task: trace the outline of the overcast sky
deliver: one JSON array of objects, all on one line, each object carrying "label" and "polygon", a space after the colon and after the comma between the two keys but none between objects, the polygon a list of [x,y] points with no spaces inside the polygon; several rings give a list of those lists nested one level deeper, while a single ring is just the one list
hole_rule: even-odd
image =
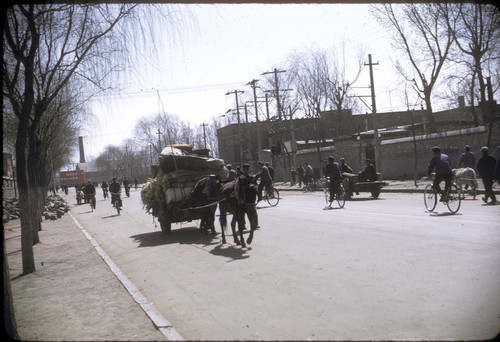
[{"label": "overcast sky", "polygon": [[[387,111],[402,106],[388,97],[393,75],[389,35],[369,13],[368,4],[278,4],[274,5],[258,4],[219,4],[215,5],[186,5],[195,18],[194,26],[182,33],[182,40],[173,47],[166,46],[164,63],[160,63],[152,73],[150,68],[138,72],[142,76],[140,81],[132,81],[120,97],[108,96],[98,99],[91,108],[96,120],[90,132],[83,132],[87,159],[98,156],[108,144],[120,146],[125,138],[133,138],[133,129],[138,119],[145,116],[151,116],[163,111],[179,116],[194,127],[211,121],[213,117],[219,116],[234,107],[234,96],[226,96],[227,91],[242,90],[250,92],[250,87],[245,84],[252,80],[262,78],[261,74],[283,65],[292,52],[305,52],[319,49],[332,50],[343,42],[347,44],[346,49],[354,55],[360,47],[367,51],[366,62],[370,53],[374,62],[380,63],[374,69],[375,85],[378,111]],[[369,86],[369,73],[366,67],[357,86]],[[358,95],[370,95],[369,89],[357,89]]]}]

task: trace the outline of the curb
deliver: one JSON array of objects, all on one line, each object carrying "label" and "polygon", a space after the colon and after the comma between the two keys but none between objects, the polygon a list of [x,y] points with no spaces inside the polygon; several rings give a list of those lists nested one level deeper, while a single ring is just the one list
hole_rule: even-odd
[{"label": "curb", "polygon": [[106,252],[102,249],[97,241],[92,237],[72,214],[70,210],[68,213],[71,217],[76,225],[90,242],[104,261],[109,267],[111,271],[119,280],[136,303],[140,306],[153,323],[156,328],[165,336],[168,341],[184,341],[184,338],[174,329],[172,325],[146,298],[126,276],[112,260]]},{"label": "curb", "polygon": [[[420,186],[417,188],[398,188],[382,187],[380,191],[382,193],[423,193],[425,188],[425,186],[420,187]],[[299,188],[281,187],[277,187],[275,188],[279,191],[290,192],[304,192],[304,190]],[[477,189],[476,196],[479,195],[484,195],[485,191],[482,189]],[[499,195],[500,195],[500,189],[493,189],[494,194]],[[313,192],[317,192],[322,191],[321,189],[318,189]]]}]

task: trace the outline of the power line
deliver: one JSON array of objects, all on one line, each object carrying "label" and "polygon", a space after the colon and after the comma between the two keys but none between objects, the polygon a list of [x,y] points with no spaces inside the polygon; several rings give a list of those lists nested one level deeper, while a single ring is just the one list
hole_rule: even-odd
[{"label": "power line", "polygon": [[208,84],[204,85],[196,85],[183,87],[173,88],[158,89],[154,88],[146,89],[147,90],[142,89],[139,91],[122,92],[111,94],[96,95],[95,98],[106,98],[124,96],[134,96],[151,95],[155,93],[173,93],[171,94],[179,93],[196,92],[194,91],[205,90],[223,88],[244,84],[244,82],[235,82],[231,83]]}]

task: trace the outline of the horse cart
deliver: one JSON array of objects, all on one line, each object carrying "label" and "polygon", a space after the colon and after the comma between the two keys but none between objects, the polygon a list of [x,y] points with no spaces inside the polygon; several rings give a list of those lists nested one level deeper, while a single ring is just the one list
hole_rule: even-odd
[{"label": "horse cart", "polygon": [[380,173],[377,173],[377,181],[361,182],[358,181],[358,175],[350,173],[343,173],[343,185],[346,192],[346,199],[351,200],[355,193],[357,195],[361,192],[369,192],[375,199],[379,197],[382,187],[388,185],[388,183],[383,181]]},{"label": "horse cart", "polygon": [[149,180],[140,193],[146,211],[158,219],[163,233],[170,233],[172,223],[185,222],[201,219],[205,212],[206,206],[198,207],[193,199],[192,192],[198,181],[212,175],[223,179],[227,178],[227,170],[222,159],[209,158],[203,151],[193,151],[191,145],[172,145],[164,148],[160,155],[159,164],[151,166],[154,179]]}]

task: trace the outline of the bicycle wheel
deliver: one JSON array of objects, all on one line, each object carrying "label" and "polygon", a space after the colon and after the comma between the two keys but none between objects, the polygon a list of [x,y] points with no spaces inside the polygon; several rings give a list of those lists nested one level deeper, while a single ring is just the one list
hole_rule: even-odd
[{"label": "bicycle wheel", "polygon": [[343,208],[345,204],[346,194],[344,187],[341,184],[340,187],[339,191],[336,195],[336,199],[338,204],[340,208]]},{"label": "bicycle wheel", "polygon": [[271,194],[267,193],[265,198],[270,206],[276,206],[279,202],[279,193],[277,189],[273,187],[271,187]]},{"label": "bicycle wheel", "polygon": [[117,198],[114,203],[115,205],[116,211],[117,209],[117,214],[120,215],[120,208],[119,201]]},{"label": "bicycle wheel", "polygon": [[432,211],[435,209],[437,202],[437,194],[433,187],[432,188],[432,184],[429,184],[425,187],[424,192],[424,202],[425,206],[428,211]]},{"label": "bicycle wheel", "polygon": [[455,213],[459,210],[461,203],[461,195],[459,187],[455,184],[452,184],[448,192],[447,202],[446,203],[448,208],[451,213]]}]

